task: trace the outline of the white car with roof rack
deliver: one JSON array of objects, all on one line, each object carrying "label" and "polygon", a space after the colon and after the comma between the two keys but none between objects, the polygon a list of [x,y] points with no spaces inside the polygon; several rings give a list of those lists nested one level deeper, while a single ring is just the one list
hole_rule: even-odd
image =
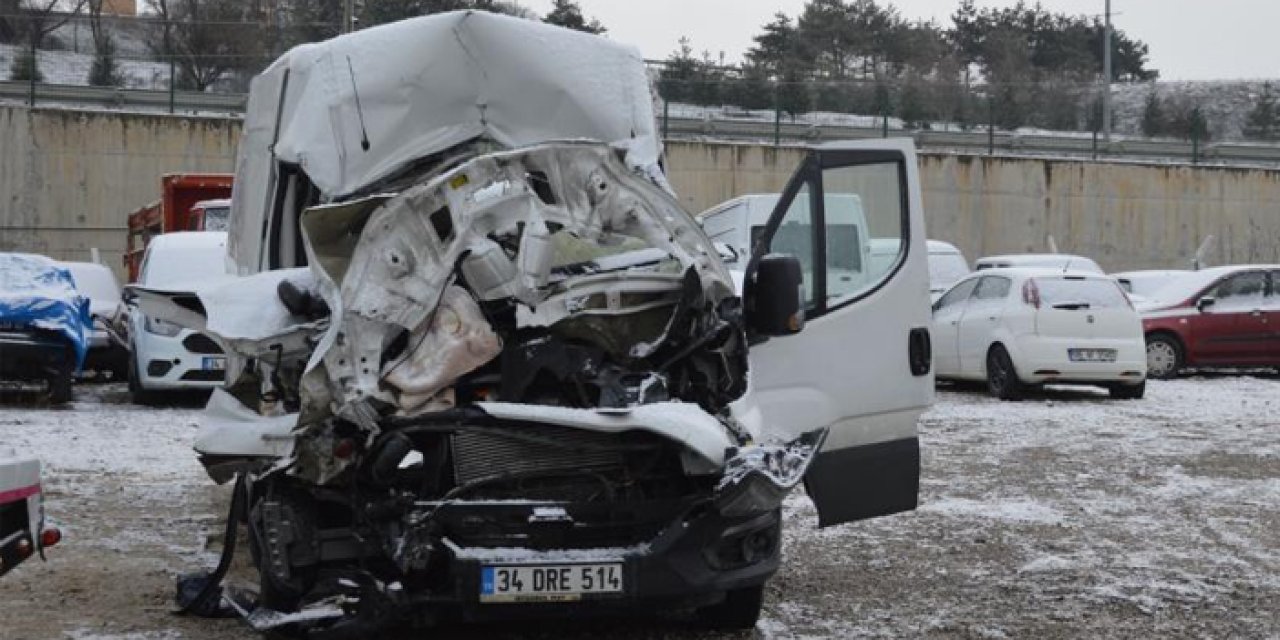
[{"label": "white car with roof rack", "polygon": [[1037,268],[1054,269],[1060,271],[1073,271],[1097,274],[1104,274],[1103,269],[1093,260],[1087,257],[1069,254],[1051,253],[1042,254],[1014,254],[991,256],[980,258],[975,262],[974,271],[998,268]]},{"label": "white car with roof rack", "polygon": [[934,306],[932,334],[936,376],[940,379],[986,381],[992,395],[1005,399],[1019,399],[1029,386],[1045,384],[1082,384],[1106,387],[1114,398],[1140,399],[1145,391],[1146,359],[1141,319],[1124,293],[1112,278],[1094,273],[1024,268],[994,268],[973,273],[953,286]]}]

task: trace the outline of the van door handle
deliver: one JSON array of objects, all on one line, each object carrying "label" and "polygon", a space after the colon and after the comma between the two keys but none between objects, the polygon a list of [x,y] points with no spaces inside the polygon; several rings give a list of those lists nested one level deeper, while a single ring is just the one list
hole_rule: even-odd
[{"label": "van door handle", "polygon": [[932,358],[931,339],[928,328],[914,328],[909,332],[908,345],[908,353],[909,365],[912,375],[918,377],[926,375],[931,371]]}]

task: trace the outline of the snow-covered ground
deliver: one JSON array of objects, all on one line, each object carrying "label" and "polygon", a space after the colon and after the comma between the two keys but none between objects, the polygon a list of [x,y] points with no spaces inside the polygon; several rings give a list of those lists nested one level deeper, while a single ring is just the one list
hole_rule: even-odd
[{"label": "snow-covered ground", "polygon": [[[1055,390],[1021,403],[994,402],[979,391],[943,389],[922,424],[923,476],[919,511],[820,531],[811,505],[802,494],[788,499],[784,568],[769,585],[765,615],[754,633],[713,637],[676,625],[536,626],[485,630],[487,635],[510,637],[742,638],[959,637],[967,638],[1168,637],[1280,638],[1280,379],[1224,375],[1149,383],[1147,400],[1120,403],[1091,390]],[[7,639],[142,640],[253,638],[239,622],[179,618],[169,614],[174,574],[213,565],[227,490],[211,486],[190,450],[199,410],[133,407],[121,385],[82,386],[69,410],[44,409],[0,399],[0,443],[44,459],[49,513],[68,534],[46,563],[30,562],[5,577],[0,592],[0,635]],[[460,629],[445,636],[473,637],[476,630]]]}]

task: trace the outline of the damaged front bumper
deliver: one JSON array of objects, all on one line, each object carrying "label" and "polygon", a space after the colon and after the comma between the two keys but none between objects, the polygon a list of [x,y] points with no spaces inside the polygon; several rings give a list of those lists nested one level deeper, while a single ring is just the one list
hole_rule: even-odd
[{"label": "damaged front bumper", "polygon": [[[362,516],[380,522],[381,545],[370,535],[359,540],[328,535],[309,548],[310,556],[300,565],[295,549],[282,549],[293,557],[266,566],[291,567],[275,577],[285,581],[307,571],[306,563],[333,565],[340,557],[351,563],[351,572],[336,579],[333,590],[317,593],[314,605],[287,615],[258,610],[250,619],[267,628],[283,624],[350,625],[366,633],[389,624],[436,624],[446,621],[482,621],[564,615],[607,615],[631,611],[691,610],[716,604],[732,591],[762,586],[779,568],[781,537],[781,502],[800,480],[822,443],[823,432],[813,432],[781,447],[751,445],[727,452],[723,472],[707,477],[689,494],[648,500],[584,501],[506,499],[463,499],[372,505]],[[288,523],[309,521],[295,505],[267,503],[266,509],[280,515],[280,522],[262,524],[264,547],[269,539],[306,541],[310,533],[292,528]],[[384,558],[396,567],[376,577],[353,568],[371,558]]]}]

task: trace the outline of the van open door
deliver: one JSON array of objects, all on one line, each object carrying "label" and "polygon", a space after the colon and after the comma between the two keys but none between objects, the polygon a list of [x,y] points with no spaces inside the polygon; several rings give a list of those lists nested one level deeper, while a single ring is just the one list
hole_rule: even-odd
[{"label": "van open door", "polygon": [[[751,391],[733,408],[736,414],[761,432],[789,439],[820,428],[828,430],[821,452],[806,474],[806,488],[818,511],[820,527],[915,509],[917,503],[920,463],[917,421],[933,400],[934,386],[929,332],[930,312],[926,239],[914,145],[909,139],[833,143],[812,149],[788,185],[754,249],[745,274],[744,296],[749,325],[756,309],[766,304],[767,265],[782,253],[798,258],[803,281],[800,293],[804,319],[767,337],[756,331],[750,355]],[[873,244],[883,253],[885,247],[896,248],[889,259],[866,261],[866,247]]]}]

